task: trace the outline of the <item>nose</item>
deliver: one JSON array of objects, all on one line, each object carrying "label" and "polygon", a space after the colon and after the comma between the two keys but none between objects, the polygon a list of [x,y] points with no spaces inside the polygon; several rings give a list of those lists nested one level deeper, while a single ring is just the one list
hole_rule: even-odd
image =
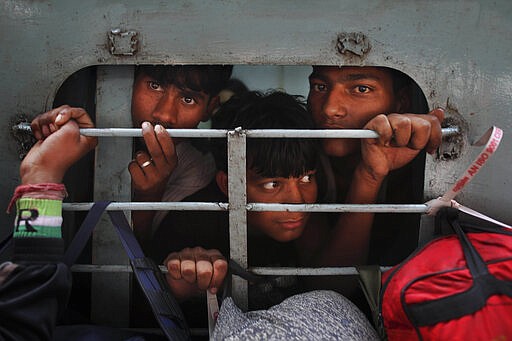
[{"label": "nose", "polygon": [[347,115],[347,111],[344,98],[342,91],[338,91],[333,90],[329,94],[326,101],[324,102],[323,109],[325,115],[330,118],[342,118]]},{"label": "nose", "polygon": [[299,184],[294,181],[290,181],[287,186],[285,192],[284,203],[294,204],[300,204],[305,203],[305,199]]},{"label": "nose", "polygon": [[160,122],[167,126],[172,126],[176,125],[177,121],[177,95],[170,91],[165,91],[164,95],[160,98],[152,113],[152,116],[155,121]]}]

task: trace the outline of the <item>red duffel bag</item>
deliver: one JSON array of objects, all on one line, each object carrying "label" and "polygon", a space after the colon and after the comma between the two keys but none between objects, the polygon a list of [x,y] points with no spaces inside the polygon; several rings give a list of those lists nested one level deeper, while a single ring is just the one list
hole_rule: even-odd
[{"label": "red duffel bag", "polygon": [[454,234],[435,239],[414,253],[404,261],[383,274],[380,301],[380,319],[389,340],[512,340],[512,231],[506,228],[459,224],[457,209],[448,209],[445,214],[447,220],[454,230]]}]

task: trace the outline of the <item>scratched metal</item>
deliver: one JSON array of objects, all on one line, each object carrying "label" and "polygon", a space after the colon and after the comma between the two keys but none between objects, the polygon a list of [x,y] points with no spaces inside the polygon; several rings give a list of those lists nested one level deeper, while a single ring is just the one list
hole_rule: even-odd
[{"label": "scratched metal", "polygon": [[[0,106],[4,120],[0,120],[2,154],[0,165],[3,175],[0,185],[5,194],[0,200],[0,206],[6,207],[11,194],[18,182],[18,144],[11,134],[11,127],[24,117],[29,118],[50,108],[59,87],[72,73],[92,65],[113,65],[151,63],[286,65],[378,65],[396,68],[410,75],[421,87],[431,108],[441,106],[446,108],[448,121],[464,129],[460,139],[442,148],[439,155],[427,156],[425,187],[425,200],[442,195],[478,153],[470,144],[493,124],[504,129],[505,137],[495,156],[456,199],[463,204],[507,223],[512,224],[512,212],[510,208],[512,139],[508,138],[512,125],[512,4],[509,0],[487,1],[421,1],[389,0],[375,1],[347,0],[303,1],[243,0],[221,1],[213,0],[139,1],[107,2],[70,0],[47,1],[5,0],[0,2],[0,77]],[[114,31],[137,32],[137,48],[132,55],[112,54],[108,33]],[[369,47],[350,46],[357,53],[341,52],[338,46],[340,34],[352,37],[363,34]],[[0,215],[2,227],[12,225],[12,216]],[[112,93],[112,99],[117,103],[119,94]],[[4,228],[0,237],[5,237],[8,231]],[[127,49],[122,43],[118,48]]]},{"label": "scratched metal", "polygon": [[[430,107],[441,106],[447,108],[449,116],[464,123],[467,130],[454,159],[428,158],[424,195],[430,198],[441,194],[472,159],[476,152],[468,144],[495,123],[505,131],[505,140],[492,161],[458,198],[462,203],[512,224],[512,212],[508,209],[511,181],[508,175],[512,153],[512,140],[506,137],[512,125],[512,63],[512,4],[509,0],[491,1],[394,1],[328,0],[320,2],[302,1],[253,1],[179,0],[171,2],[151,1],[96,2],[82,1],[35,1],[5,0],[0,3],[0,53],[1,67],[0,103],[5,119],[1,121],[3,151],[0,166],[4,174],[1,184],[6,194],[0,201],[0,206],[6,207],[9,194],[18,183],[18,164],[17,145],[7,131],[20,115],[32,116],[51,107],[56,91],[65,79],[78,70],[91,65],[153,63],[208,63],[308,65],[315,64],[352,65],[379,65],[397,68],[412,76],[424,91]],[[137,52],[132,55],[113,55],[109,50],[108,33],[115,29],[137,32],[138,43]],[[360,56],[353,53],[339,53],[336,47],[339,35],[359,32],[366,36],[372,49]],[[9,224],[12,218],[2,215],[2,224]]]}]

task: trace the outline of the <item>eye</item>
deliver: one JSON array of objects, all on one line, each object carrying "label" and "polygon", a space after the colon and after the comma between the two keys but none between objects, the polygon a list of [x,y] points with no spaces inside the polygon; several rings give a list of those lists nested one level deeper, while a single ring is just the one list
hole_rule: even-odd
[{"label": "eye", "polygon": [[301,183],[310,183],[312,182],[314,178],[314,174],[312,173],[310,174],[308,174],[302,177],[300,180]]},{"label": "eye", "polygon": [[327,85],[323,83],[316,82],[312,82],[310,85],[311,90],[318,92],[323,92],[327,91]]},{"label": "eye", "polygon": [[182,96],[182,101],[187,104],[195,104],[196,102],[197,101],[193,98],[188,96],[184,96],[183,98]]},{"label": "eye", "polygon": [[163,87],[158,82],[154,81],[148,81],[148,84],[149,88],[155,91],[164,91]]},{"label": "eye", "polygon": [[357,87],[356,85],[355,91],[358,93],[367,93],[371,91],[370,87],[363,85],[358,85]]},{"label": "eye", "polygon": [[267,190],[272,190],[278,187],[279,185],[280,184],[276,181],[270,181],[262,184],[262,187]]}]

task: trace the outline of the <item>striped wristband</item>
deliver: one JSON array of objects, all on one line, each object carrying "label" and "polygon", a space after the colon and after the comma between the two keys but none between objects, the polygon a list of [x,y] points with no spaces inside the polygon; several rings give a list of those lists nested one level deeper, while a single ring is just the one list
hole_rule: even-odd
[{"label": "striped wristband", "polygon": [[62,200],[31,198],[19,198],[16,203],[17,212],[15,221],[14,238],[62,238],[61,228],[62,220]]}]

